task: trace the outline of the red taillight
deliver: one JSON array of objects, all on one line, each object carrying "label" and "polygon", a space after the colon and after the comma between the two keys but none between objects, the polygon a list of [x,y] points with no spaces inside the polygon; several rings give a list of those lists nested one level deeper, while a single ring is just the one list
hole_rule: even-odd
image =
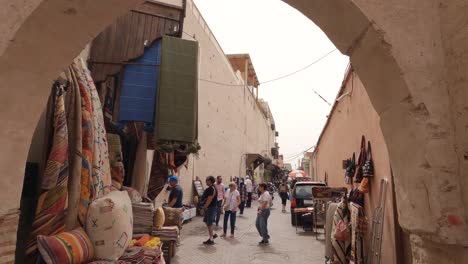
[{"label": "red taillight", "polygon": [[294,197],[292,197],[291,200],[291,207],[294,208],[297,206],[296,198]]}]

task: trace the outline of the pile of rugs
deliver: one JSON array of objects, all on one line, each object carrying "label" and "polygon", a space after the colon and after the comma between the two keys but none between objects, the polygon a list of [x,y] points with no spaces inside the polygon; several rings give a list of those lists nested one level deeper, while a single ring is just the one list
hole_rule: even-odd
[{"label": "pile of rugs", "polygon": [[123,264],[165,264],[162,249],[162,244],[158,237],[151,237],[146,235],[136,239],[132,239],[131,246],[127,248],[122,256],[116,261],[94,261],[89,264],[108,264],[112,263]]},{"label": "pile of rugs", "polygon": [[133,217],[133,233],[136,234],[149,234],[152,232],[154,219],[154,207],[153,203],[147,203],[142,202],[138,203],[133,203],[132,205]]},{"label": "pile of rugs", "polygon": [[161,240],[165,241],[169,240],[170,241],[178,241],[180,232],[178,227],[176,226],[166,226],[159,229],[155,229],[152,231],[152,235],[155,236],[159,237]]}]

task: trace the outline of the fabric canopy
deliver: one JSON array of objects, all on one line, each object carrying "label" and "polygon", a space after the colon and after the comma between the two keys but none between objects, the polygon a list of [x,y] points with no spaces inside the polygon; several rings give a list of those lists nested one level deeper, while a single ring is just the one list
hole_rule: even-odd
[{"label": "fabric canopy", "polygon": [[159,140],[176,141],[190,143],[194,143],[197,139],[198,95],[198,42],[166,36],[162,38],[161,61],[161,67],[157,95],[155,126],[155,139]]},{"label": "fabric canopy", "polygon": [[264,158],[262,155],[258,154],[246,154],[246,166],[249,167],[252,165],[253,165],[253,169],[255,170],[259,165],[263,163],[264,159]]},{"label": "fabric canopy", "polygon": [[120,110],[119,121],[137,121],[148,123],[151,127],[153,126],[156,95],[159,72],[161,41],[158,40],[145,51],[142,57],[139,58],[133,62],[135,64],[126,65],[123,72],[122,91],[120,98]]},{"label": "fabric canopy", "polygon": [[301,177],[306,177],[307,175],[307,173],[301,170],[293,170],[295,171],[290,172],[288,176],[292,178]]}]

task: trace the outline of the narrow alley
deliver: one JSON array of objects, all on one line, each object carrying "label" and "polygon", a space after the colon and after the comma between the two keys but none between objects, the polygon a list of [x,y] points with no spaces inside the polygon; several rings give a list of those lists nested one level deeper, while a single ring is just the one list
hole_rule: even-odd
[{"label": "narrow alley", "polygon": [[[281,213],[280,197],[275,197],[274,204],[269,220],[269,230],[271,237],[270,245],[264,246],[259,246],[258,243],[261,239],[255,227],[255,223],[257,203],[253,203],[252,208],[247,208],[244,212],[244,216],[238,216],[236,226],[236,236],[234,239],[226,238],[217,238],[214,246],[206,246],[201,243],[207,238],[207,229],[202,220],[202,217],[196,217],[191,222],[184,225],[181,231],[181,238],[180,245],[177,250],[176,256],[172,259],[171,264],[179,264],[188,263],[197,264],[242,263],[261,264],[266,263],[270,264],[283,263],[306,263],[311,264],[320,263],[324,263],[324,235],[320,234],[317,241],[313,232],[305,232],[299,227],[297,235],[295,229],[291,224],[290,212]],[[222,224],[216,231],[219,236],[222,232]]]}]

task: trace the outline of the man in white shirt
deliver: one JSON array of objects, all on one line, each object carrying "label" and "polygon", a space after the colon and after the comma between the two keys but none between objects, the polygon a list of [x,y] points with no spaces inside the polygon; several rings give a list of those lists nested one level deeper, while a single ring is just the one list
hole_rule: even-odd
[{"label": "man in white shirt", "polygon": [[245,183],[247,192],[247,198],[246,207],[249,208],[251,207],[252,198],[253,188],[253,183],[250,178],[247,174]]},{"label": "man in white shirt", "polygon": [[259,242],[259,245],[265,245],[269,243],[270,236],[269,235],[267,226],[269,215],[270,217],[270,208],[271,200],[272,200],[271,196],[267,190],[267,185],[264,183],[260,183],[258,189],[261,194],[258,201],[259,201],[259,205],[256,222],[256,227],[259,233],[263,240]]},{"label": "man in white shirt", "polygon": [[217,191],[217,209],[216,207],[215,223],[217,228],[219,226],[219,222],[222,209],[222,205],[224,200],[225,194],[225,187],[223,183],[221,182],[223,181],[222,176],[217,176],[217,181],[215,185],[215,187]]}]

